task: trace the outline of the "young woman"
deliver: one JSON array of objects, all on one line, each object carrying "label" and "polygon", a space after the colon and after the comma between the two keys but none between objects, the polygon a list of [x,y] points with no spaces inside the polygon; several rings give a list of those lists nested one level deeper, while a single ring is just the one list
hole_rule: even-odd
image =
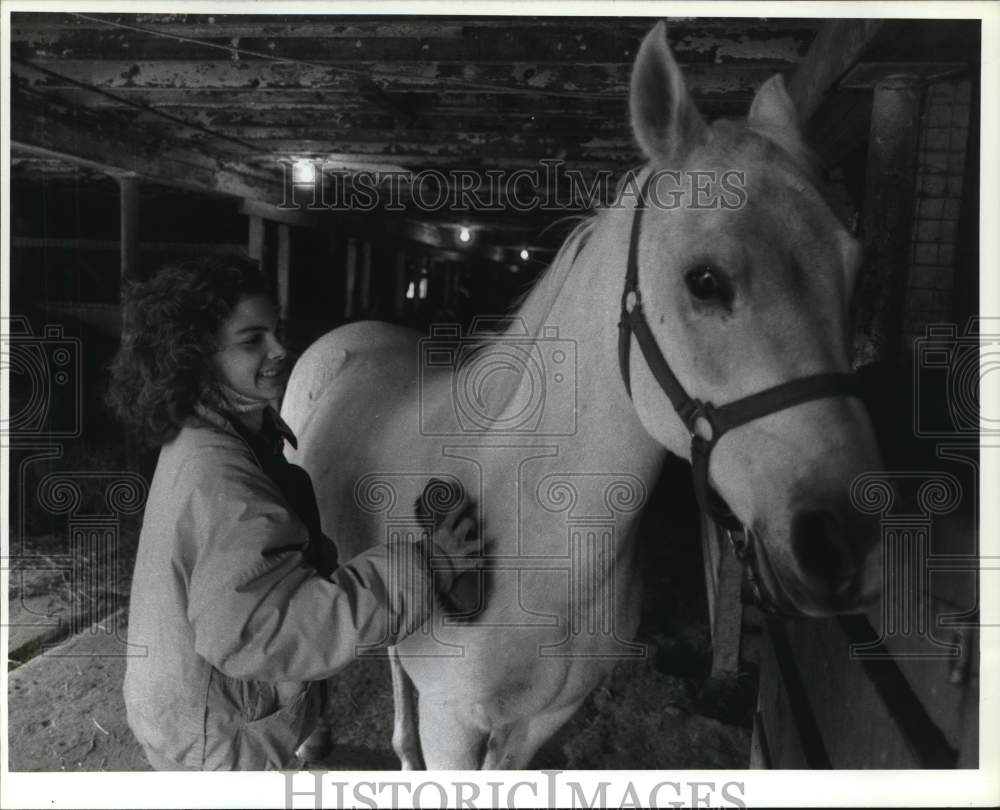
[{"label": "young woman", "polygon": [[[258,267],[245,259],[210,257],[170,267],[128,291],[123,309],[122,345],[112,367],[111,405],[143,442],[161,448],[144,515],[131,594],[129,640],[146,652],[128,659],[124,690],[129,724],[156,769],[276,769],[294,764],[294,752],[310,733],[323,709],[323,681],[351,662],[358,645],[392,644],[419,627],[429,615],[433,587],[450,588],[449,578],[430,577],[428,543],[383,545],[338,565],[334,544],[322,533],[310,476],[282,456],[282,442],[295,440],[274,409],[284,390],[291,362],[276,333],[278,316]],[[446,515],[434,535],[434,553],[456,559],[473,554],[472,525],[465,502]]]}]

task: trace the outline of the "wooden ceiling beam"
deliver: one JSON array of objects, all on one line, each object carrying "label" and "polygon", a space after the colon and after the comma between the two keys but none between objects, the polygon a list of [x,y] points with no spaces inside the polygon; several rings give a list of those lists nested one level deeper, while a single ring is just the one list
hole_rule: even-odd
[{"label": "wooden ceiling beam", "polygon": [[[580,118],[548,121],[538,126],[507,121],[469,120],[459,117],[444,117],[440,123],[451,126],[366,126],[372,122],[341,118],[329,121],[298,122],[291,125],[206,125],[211,131],[249,142],[299,139],[307,143],[324,142],[335,144],[339,142],[395,142],[433,145],[448,144],[479,146],[506,144],[532,152],[531,144],[537,144],[545,155],[549,149],[566,147],[585,148],[589,142],[598,148],[631,148],[631,137],[627,120],[585,122]],[[162,119],[145,114],[130,120],[137,126],[162,126]],[[195,132],[190,135],[178,133],[180,140],[210,140],[210,135]]]},{"label": "wooden ceiling beam", "polygon": [[314,212],[306,209],[284,208],[271,202],[249,199],[243,199],[239,207],[239,213],[248,216],[254,216],[278,223],[300,227],[317,228],[327,228],[330,224],[329,217],[323,212]]},{"label": "wooden ceiling beam", "polygon": [[968,72],[970,66],[964,62],[944,62],[934,61],[912,62],[880,62],[865,61],[855,64],[841,80],[839,86],[845,89],[872,89],[881,82],[891,77],[902,76],[918,79],[925,82],[931,82],[941,78],[952,77]]},{"label": "wooden ceiling beam", "polygon": [[[56,58],[90,59],[197,60],[224,58],[226,52],[244,60],[254,53],[299,60],[327,62],[384,61],[433,61],[473,63],[521,61],[563,63],[631,63],[649,23],[631,26],[577,27],[570,18],[562,31],[513,21],[503,29],[469,29],[464,36],[374,36],[366,34],[355,37],[311,36],[262,36],[258,30],[250,34],[227,34],[216,32],[209,38],[186,34],[184,41],[167,35],[154,35],[114,29],[18,31],[13,34],[12,56],[25,59]],[[753,65],[762,60],[791,67],[798,63],[816,33],[811,28],[754,36],[739,27],[712,31],[688,24],[671,26],[667,31],[674,53],[680,64]]]},{"label": "wooden ceiling beam", "polygon": [[[529,62],[492,63],[382,62],[355,62],[349,65],[300,65],[258,61],[163,61],[57,60],[36,60],[31,63],[72,80],[125,96],[134,91],[174,90],[180,88],[193,92],[250,90],[256,94],[317,95],[338,91],[356,95],[358,76],[366,76],[387,92],[431,93],[436,96],[459,93],[544,95],[549,92],[568,99],[583,97],[627,97],[631,67],[627,64],[599,64],[547,65]],[[685,71],[686,84],[693,95],[752,94],[766,79],[789,66],[765,62],[747,66],[693,66]],[[50,74],[31,70],[31,65],[14,61],[12,71],[35,89],[52,90],[75,86]]]},{"label": "wooden ceiling beam", "polygon": [[871,113],[871,90],[879,80],[892,75],[906,75],[928,81],[944,76],[958,75],[977,65],[979,60],[978,20],[916,20],[841,19],[826,22],[789,85],[789,90],[810,139],[823,159],[832,166],[868,139]]},{"label": "wooden ceiling beam", "polygon": [[25,102],[14,93],[10,130],[11,145],[22,152],[48,159],[63,160],[108,174],[133,173],[141,177],[164,185],[238,197],[270,201],[281,198],[280,175],[263,172],[234,160],[229,161],[209,156],[200,150],[179,147],[168,139],[147,141],[137,137],[134,130],[122,128],[106,120],[94,120],[92,116],[69,114]]},{"label": "wooden ceiling beam", "polygon": [[[99,109],[124,109],[125,100],[173,113],[183,109],[221,113],[252,115],[273,111],[277,114],[298,114],[377,113],[370,104],[355,93],[317,92],[311,95],[300,92],[289,93],[285,99],[276,93],[257,92],[253,89],[221,90],[186,90],[181,88],[129,89],[122,99],[75,87],[60,87],[59,96],[71,104]],[[427,102],[427,109],[432,115],[457,113],[487,115],[565,115],[604,116],[611,112],[625,114],[628,100],[621,96],[571,99],[572,104],[555,96],[522,96],[479,93],[450,93],[436,97],[428,93],[419,93],[417,97]]]},{"label": "wooden ceiling beam", "polygon": [[[551,136],[532,133],[456,132],[445,135],[439,131],[353,131],[342,132],[327,128],[314,132],[300,130],[290,133],[275,132],[273,128],[258,128],[257,132],[245,129],[235,130],[238,138],[247,140],[260,150],[276,154],[302,154],[329,152],[392,156],[399,154],[415,158],[455,157],[470,156],[487,161],[495,155],[510,158],[558,158],[573,154],[587,156],[592,160],[635,161],[639,154],[625,126],[620,126],[616,132],[586,133],[575,136]],[[193,132],[188,136],[176,136],[179,142],[213,146],[213,138],[205,133]]]},{"label": "wooden ceiling beam", "polygon": [[[245,200],[240,204],[239,213],[287,225],[322,230],[340,229],[360,238],[383,239],[389,236],[450,252],[450,256],[440,256],[446,259],[464,260],[476,256],[500,263],[521,263],[518,253],[526,248],[535,260],[552,256],[558,246],[540,243],[537,238],[540,228],[537,222],[532,226],[514,225],[498,220],[473,216],[474,225],[467,216],[445,220],[421,221],[396,217],[377,221],[361,213],[349,211],[317,211],[288,209],[257,201]],[[463,244],[457,236],[461,227],[472,225],[479,238]]]},{"label": "wooden ceiling beam", "polygon": [[[278,159],[288,157],[288,153],[237,155],[210,154],[202,148],[185,147],[172,139],[146,139],[133,128],[124,128],[107,119],[96,120],[82,112],[77,114],[28,103],[15,95],[10,141],[20,154],[67,161],[106,174],[133,172],[146,179],[164,185],[261,201],[272,204],[283,199],[282,172]],[[373,155],[354,153],[327,156],[336,163],[376,170],[396,171],[400,166],[473,169],[468,155]],[[591,184],[595,171],[610,171],[609,182],[633,162],[625,159],[614,165],[609,161],[573,161],[568,166],[586,173],[584,183]],[[497,156],[487,163],[491,169],[527,169],[542,172],[538,159],[527,157],[516,159]],[[568,199],[568,188],[564,185],[541,193],[559,195]]]},{"label": "wooden ceiling beam", "polygon": [[[332,168],[341,167],[347,171],[393,171],[399,169],[417,171],[424,169],[434,169],[445,170],[458,169],[484,173],[487,169],[508,172],[519,170],[533,170],[541,172],[544,166],[539,161],[544,158],[555,158],[555,155],[526,155],[522,157],[512,157],[501,154],[485,155],[474,150],[463,154],[438,154],[434,155],[405,153],[380,154],[321,151],[303,154],[287,150],[270,154],[245,155],[240,159],[243,164],[261,169],[276,165],[281,160],[304,158],[326,161]],[[617,159],[591,159],[584,157],[565,161],[566,166],[579,172],[587,179],[596,172],[609,172],[616,177],[626,170],[637,165],[637,160],[624,155]]]},{"label": "wooden ceiling beam", "polygon": [[[321,137],[323,133],[339,132],[354,137],[359,133],[376,132],[405,132],[416,138],[462,133],[525,135],[566,135],[581,139],[587,137],[612,137],[628,132],[629,125],[625,106],[603,115],[580,111],[544,115],[483,113],[472,110],[438,110],[417,116],[411,124],[404,125],[388,114],[367,109],[351,111],[333,107],[320,110],[260,109],[198,110],[194,108],[158,108],[162,112],[211,130],[249,139],[264,137],[293,137],[297,131],[310,138]],[[115,114],[135,125],[162,125],[164,119],[155,112],[128,107],[114,107]]]},{"label": "wooden ceiling beam", "polygon": [[[119,99],[80,88],[61,88],[55,92],[66,102],[96,110],[115,110],[131,116],[144,115],[134,104],[211,127],[284,125],[293,126],[321,122],[331,127],[390,128],[403,121],[375,107],[355,94],[324,91],[311,95],[299,91],[285,95],[242,90],[232,91],[130,90]],[[544,97],[509,95],[471,96],[463,94],[420,94],[402,94],[414,110],[413,126],[433,126],[445,129],[458,129],[461,118],[481,122],[484,129],[496,129],[533,124],[543,131],[560,131],[561,127],[586,129],[602,122],[617,122],[626,127],[629,115],[625,97],[577,98],[563,101],[551,96]],[[753,97],[751,92],[712,96],[694,95],[694,101],[707,118],[745,116]],[[476,129],[480,124],[471,124],[465,128]]]},{"label": "wooden ceiling beam", "polygon": [[798,112],[800,121],[807,123],[822,105],[826,97],[836,86],[839,79],[865,54],[875,37],[883,27],[885,21],[878,19],[835,19],[824,22],[805,57],[788,84],[788,90]]},{"label": "wooden ceiling beam", "polygon": [[[12,42],[27,41],[79,32],[126,32],[115,24],[154,30],[159,34],[203,38],[257,37],[262,38],[433,38],[452,39],[468,37],[478,32],[500,32],[512,30],[545,31],[549,37],[586,32],[607,36],[619,31],[629,31],[639,40],[660,17],[633,17],[501,16],[497,17],[413,15],[333,15],[311,14],[296,15],[268,14],[85,14],[38,12],[14,12],[11,23]],[[666,17],[671,39],[690,35],[745,36],[755,40],[815,30],[816,19],[782,18]]]}]

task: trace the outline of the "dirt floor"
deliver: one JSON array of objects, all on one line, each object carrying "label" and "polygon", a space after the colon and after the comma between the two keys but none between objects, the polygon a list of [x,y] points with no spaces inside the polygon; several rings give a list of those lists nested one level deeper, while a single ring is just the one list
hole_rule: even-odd
[{"label": "dirt floor", "polygon": [[126,614],[122,611],[68,642],[51,648],[9,673],[9,770],[14,771],[116,771],[147,770],[148,766],[126,723],[121,692],[126,660],[122,654],[126,649],[119,639],[124,637]]},{"label": "dirt floor", "polygon": [[[10,771],[125,771],[149,769],[125,721],[121,689],[127,651],[123,643],[126,615],[124,611],[66,643],[50,649],[10,673],[9,728]],[[744,768],[749,744],[749,730],[700,715],[695,710],[687,679],[658,672],[654,659],[619,664],[605,684],[594,692],[573,718],[537,755],[532,767],[575,769],[629,769]],[[398,769],[398,762],[391,748],[392,704],[387,663],[379,660],[362,660],[347,670],[335,682],[331,715],[336,721],[336,750],[319,767],[331,770]]]},{"label": "dirt floor", "polygon": [[[645,547],[647,576],[644,617],[638,640],[647,643],[648,656],[640,660],[622,661],[565,726],[538,752],[531,767],[575,769],[636,769],[743,768],[749,760],[751,689],[722,702],[702,700],[711,651],[705,616],[705,596],[696,544],[664,544],[660,533],[646,531]],[[25,559],[34,560],[22,576],[13,576],[9,607],[15,626],[9,655],[9,766],[11,771],[125,771],[149,769],[126,723],[121,691],[126,659],[127,583],[118,575],[97,580],[118,582],[113,593],[77,594],[56,568],[45,568],[52,539],[28,540]],[[392,702],[388,666],[384,660],[361,660],[334,681],[331,710],[337,734],[334,754],[317,766],[330,770],[397,769],[399,763],[391,748]],[[69,640],[53,623],[75,604],[96,610],[118,609]],[[129,572],[134,554],[134,527],[124,534],[115,567]]]}]

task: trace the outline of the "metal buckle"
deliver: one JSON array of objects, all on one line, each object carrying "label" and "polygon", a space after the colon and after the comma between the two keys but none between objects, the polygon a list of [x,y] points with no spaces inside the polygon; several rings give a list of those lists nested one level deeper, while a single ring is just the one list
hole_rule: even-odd
[{"label": "metal buckle", "polygon": [[729,529],[724,529],[729,540],[738,559],[742,562],[747,562],[752,556],[752,544],[749,533],[746,529],[736,531]]},{"label": "metal buckle", "polygon": [[[711,447],[716,442],[719,436],[713,416],[714,410],[713,405],[695,399],[691,401],[693,406],[688,417],[686,425],[692,440],[701,440]],[[703,435],[698,429],[699,422],[703,422],[708,428],[708,436]]]}]

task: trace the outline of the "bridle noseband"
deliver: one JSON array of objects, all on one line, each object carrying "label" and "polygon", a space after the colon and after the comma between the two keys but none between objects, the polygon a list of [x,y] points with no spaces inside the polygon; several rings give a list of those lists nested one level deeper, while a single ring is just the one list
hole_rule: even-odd
[{"label": "bridle noseband", "polygon": [[[836,396],[862,397],[860,381],[853,373],[821,373],[789,381],[718,407],[690,397],[677,379],[659,348],[644,315],[641,295],[638,286],[638,246],[647,191],[655,172],[643,183],[632,224],[625,283],[621,301],[621,317],[619,323],[619,363],[626,390],[632,397],[629,366],[631,339],[634,335],[651,372],[691,435],[691,458],[695,492],[701,509],[721,526],[735,533],[744,528],[723,499],[709,484],[709,463],[711,451],[723,434],[737,427],[762,417],[811,400]],[[748,541],[735,549],[742,560],[753,554]]]}]

